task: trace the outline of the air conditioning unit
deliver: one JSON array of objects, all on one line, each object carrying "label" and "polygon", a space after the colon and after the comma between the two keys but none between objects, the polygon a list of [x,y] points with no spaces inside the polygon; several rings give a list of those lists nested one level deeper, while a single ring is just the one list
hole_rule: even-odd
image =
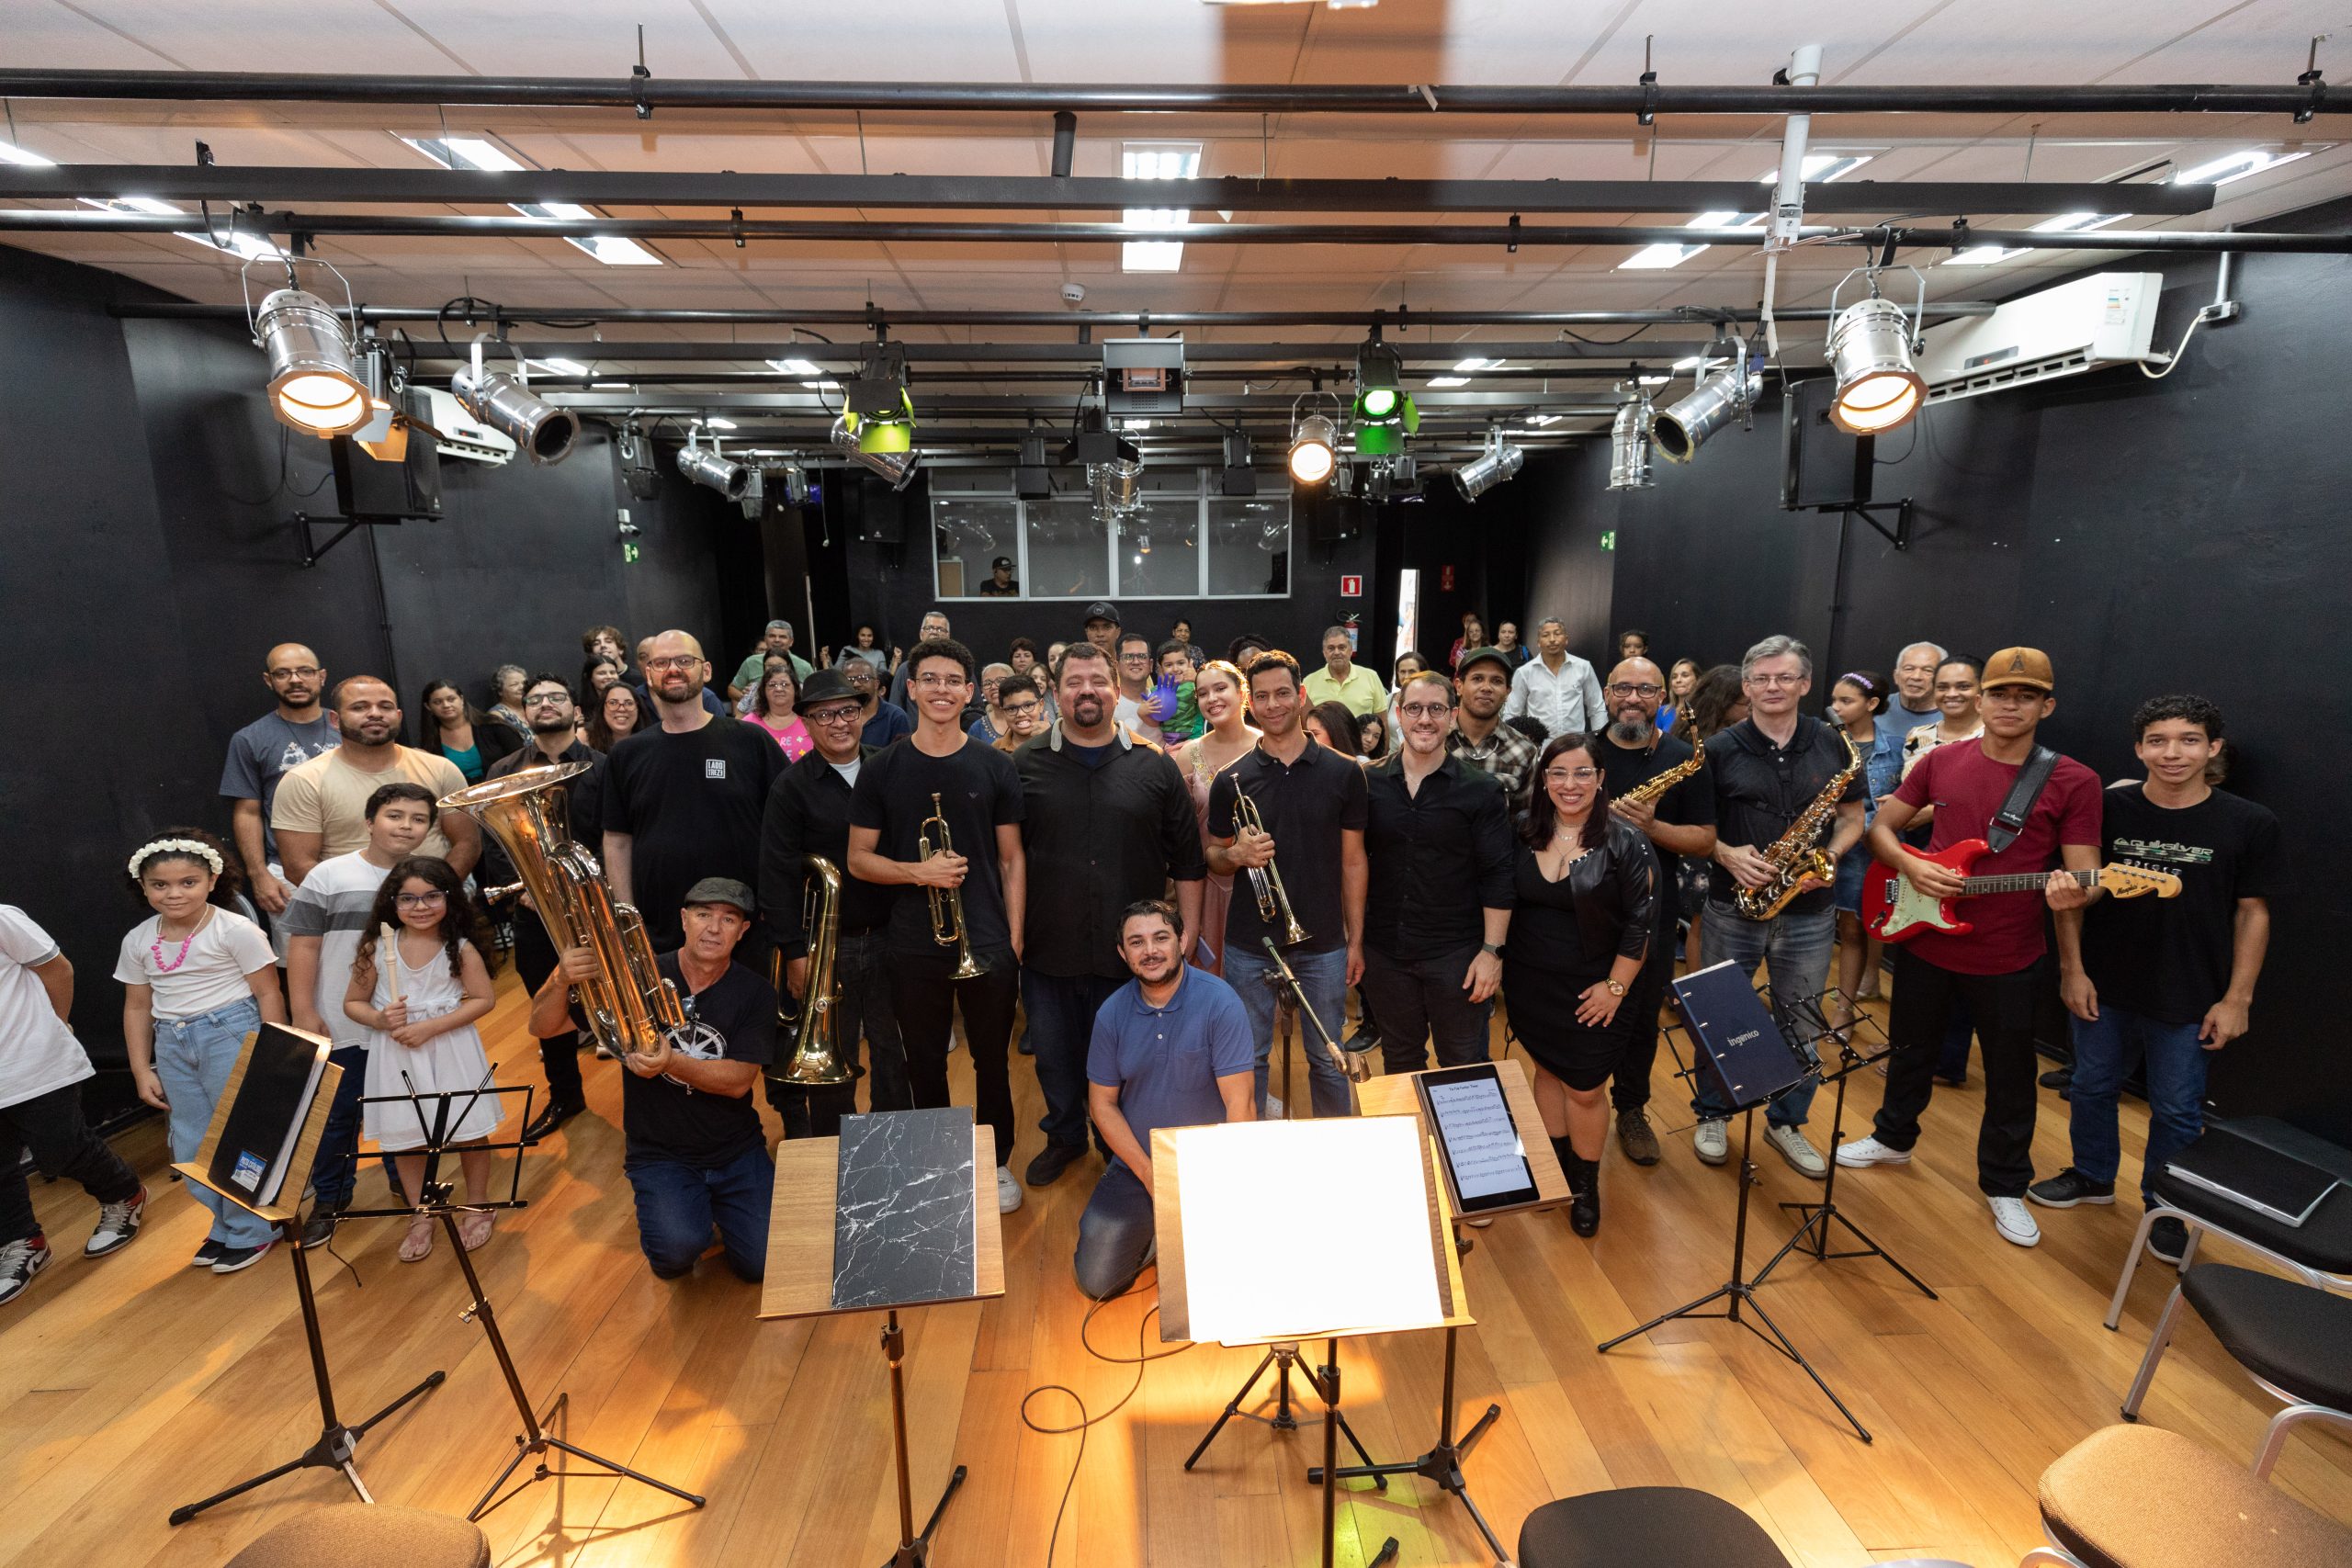
[{"label": "air conditioning unit", "polygon": [[2100,273],[2001,304],[1992,314],[1943,322],[1925,330],[1918,367],[1926,381],[1929,402],[1951,400],[2128,363],[2163,363],[2169,355],[2150,347],[2163,277],[2159,273]]},{"label": "air conditioning unit", "polygon": [[422,388],[427,404],[424,416],[438,434],[438,453],[445,457],[456,457],[494,466],[506,464],[517,453],[514,440],[472,418],[461,407],[453,394],[440,388]]}]

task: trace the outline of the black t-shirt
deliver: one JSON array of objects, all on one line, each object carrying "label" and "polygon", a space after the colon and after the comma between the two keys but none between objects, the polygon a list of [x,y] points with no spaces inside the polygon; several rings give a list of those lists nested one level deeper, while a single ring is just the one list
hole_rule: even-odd
[{"label": "black t-shirt", "polygon": [[[646,1161],[675,1162],[705,1169],[721,1167],[764,1145],[764,1133],[751,1094],[732,1098],[692,1089],[666,1075],[649,1077],[623,1071],[623,1121],[626,1141],[625,1166]],[[673,1040],[673,1051],[702,1059],[721,1059],[766,1066],[774,1057],[777,996],[770,982],[737,962],[711,987],[690,997],[674,952],[657,959],[657,970],[677,987],[689,1025]]]},{"label": "black t-shirt", "polygon": [[[1246,791],[1254,800],[1276,848],[1276,863],[1293,913],[1310,937],[1300,951],[1321,953],[1346,946],[1341,879],[1341,830],[1363,831],[1368,818],[1368,792],[1363,770],[1355,761],[1311,741],[1295,762],[1284,764],[1260,746],[1217,774],[1211,786],[1207,829],[1212,839],[1234,838],[1237,791]],[[1247,872],[1237,872],[1227,915],[1227,944],[1261,954],[1264,937],[1282,937],[1282,930],[1261,921]]]},{"label": "black t-shirt", "polygon": [[[1621,747],[1604,732],[1594,748],[1602,768],[1607,793],[1613,798],[1690,760],[1694,751],[1690,743],[1671,735],[1659,735],[1655,747],[1645,750]],[[1702,770],[1671,785],[1654,803],[1657,820],[1672,827],[1713,826],[1716,821],[1714,794]],[[1677,881],[1680,857],[1651,840],[1659,872],[1655,929],[1671,935],[1672,921],[1679,916]]]},{"label": "black t-shirt", "polygon": [[[969,863],[960,892],[968,945],[976,952],[1010,948],[1010,932],[998,854],[996,827],[1023,821],[1023,792],[1011,755],[967,737],[956,752],[933,758],[910,739],[871,756],[862,767],[851,804],[850,826],[878,830],[878,853],[898,863],[920,860],[921,825],[936,811],[948,823],[954,851]],[[905,887],[891,912],[888,929],[889,945],[905,951],[943,951],[933,939],[928,888]]]},{"label": "black t-shirt", "polygon": [[679,917],[684,894],[698,881],[714,876],[732,878],[755,887],[759,881],[759,847],[763,814],[770,789],[786,764],[782,750],[763,731],[732,718],[715,718],[698,729],[676,734],[655,728],[628,736],[616,743],[604,768],[599,809],[603,830],[630,835],[632,896],[656,949],[678,947],[684,939]]},{"label": "black t-shirt", "polygon": [[[1768,851],[1850,761],[1847,743],[1837,728],[1819,719],[1801,716],[1786,748],[1776,746],[1749,719],[1718,732],[1705,742],[1709,756],[1699,778],[1711,781],[1720,843]],[[1815,914],[1830,906],[1835,889],[1824,886],[1796,897],[1782,912],[1794,915]],[[1732,903],[1740,885],[1717,863],[1709,866],[1709,901]],[[1857,769],[1838,801],[1859,803],[1867,800],[1866,769]],[[1816,841],[1826,844],[1835,827],[1826,823]]]},{"label": "black t-shirt", "polygon": [[2085,965],[2101,1000],[2170,1025],[2195,1023],[2226,992],[2230,979],[2237,900],[2276,897],[2289,886],[2278,820],[2267,807],[2217,788],[2196,806],[2170,809],[2147,801],[2141,784],[2132,783],[2103,791],[2103,859],[2143,863],[2176,874],[2182,890],[2174,899],[2101,897],[2086,912],[2082,941]]}]

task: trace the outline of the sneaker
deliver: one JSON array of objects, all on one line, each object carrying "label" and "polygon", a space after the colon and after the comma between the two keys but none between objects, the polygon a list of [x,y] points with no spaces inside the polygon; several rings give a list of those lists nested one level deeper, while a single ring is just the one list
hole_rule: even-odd
[{"label": "sneaker", "polygon": [[1032,1187],[1044,1187],[1051,1184],[1085,1154],[1085,1145],[1071,1145],[1049,1142],[1042,1152],[1030,1162],[1025,1172],[1026,1184]]},{"label": "sneaker", "polygon": [[0,1303],[4,1303],[22,1293],[34,1276],[49,1266],[53,1255],[43,1236],[36,1235],[13,1242],[0,1247]]},{"label": "sneaker", "polygon": [[1281,1099],[1269,1093],[1265,1098],[1265,1107],[1259,1120],[1277,1120],[1283,1119],[1285,1115],[1284,1103]]},{"label": "sneaker", "polygon": [[1618,1111],[1616,1122],[1616,1134],[1623,1151],[1631,1163],[1645,1167],[1657,1165],[1661,1157],[1660,1145],[1643,1106],[1633,1106]]},{"label": "sneaker", "polygon": [[1827,1171],[1826,1162],[1804,1137],[1801,1128],[1768,1123],[1767,1141],[1797,1173],[1816,1180],[1826,1179]]},{"label": "sneaker", "polygon": [[250,1247],[223,1247],[212,1267],[212,1271],[217,1275],[233,1274],[251,1267],[261,1259],[275,1246],[273,1237]]},{"label": "sneaker", "polygon": [[2027,1197],[2041,1206],[2062,1209],[2086,1204],[2109,1205],[2114,1202],[2114,1184],[2095,1182],[2070,1166],[2053,1176],[2029,1188]]},{"label": "sneaker", "polygon": [[2041,1234],[2026,1202],[2017,1197],[1990,1197],[1988,1201],[1996,1230],[2003,1239],[2019,1247],[2030,1247],[2039,1244]]},{"label": "sneaker", "polygon": [[1711,1166],[1723,1166],[1728,1158],[1727,1123],[1720,1119],[1701,1120],[1695,1130],[1693,1145],[1696,1155],[1702,1162]]},{"label": "sneaker", "polygon": [[208,1239],[198,1248],[190,1260],[190,1267],[209,1269],[217,1263],[226,1249],[223,1244],[216,1240]]},{"label": "sneaker", "polygon": [[102,1257],[119,1249],[134,1239],[141,1225],[147,1193],[142,1185],[130,1198],[116,1202],[102,1204],[98,1223],[85,1246],[85,1258]]},{"label": "sneaker", "polygon": [[2146,1246],[2146,1251],[2159,1261],[2177,1266],[2181,1262],[2188,1247],[2188,1234],[2183,1221],[2167,1216],[2157,1220],[2151,1228]]},{"label": "sneaker", "polygon": [[1019,1210],[1023,1201],[1023,1188],[1007,1167],[1001,1166],[996,1168],[1000,1213],[1007,1213]]},{"label": "sneaker", "polygon": [[1912,1156],[1911,1151],[1894,1148],[1882,1143],[1873,1136],[1867,1137],[1838,1146],[1836,1159],[1840,1166],[1855,1168],[1879,1165],[1897,1165],[1910,1163]]}]

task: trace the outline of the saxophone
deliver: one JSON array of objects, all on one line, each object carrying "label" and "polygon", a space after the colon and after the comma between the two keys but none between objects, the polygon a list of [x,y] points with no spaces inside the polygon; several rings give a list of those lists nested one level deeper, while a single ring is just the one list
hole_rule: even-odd
[{"label": "saxophone", "polygon": [[1692,756],[1684,762],[1668,769],[1614,796],[1615,801],[1630,804],[1645,804],[1655,802],[1674,785],[1697,773],[1703,766],[1704,746],[1702,742],[1694,746]]},{"label": "saxophone", "polygon": [[1773,879],[1759,888],[1740,888],[1733,899],[1738,913],[1747,919],[1770,919],[1799,895],[1801,882],[1809,875],[1826,883],[1835,879],[1835,861],[1818,842],[1822,830],[1835,816],[1839,799],[1864,767],[1864,761],[1849,737],[1840,728],[1838,732],[1849,753],[1850,764],[1837,774],[1764,853],[1773,868]]}]

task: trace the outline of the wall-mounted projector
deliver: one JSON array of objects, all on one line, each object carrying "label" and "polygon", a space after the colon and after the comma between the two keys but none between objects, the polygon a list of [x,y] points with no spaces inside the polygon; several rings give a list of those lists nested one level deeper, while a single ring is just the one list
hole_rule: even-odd
[{"label": "wall-mounted projector", "polygon": [[427,403],[426,420],[439,434],[438,454],[494,466],[508,463],[516,455],[515,442],[467,413],[453,394],[444,389],[426,387],[411,389],[422,392]]},{"label": "wall-mounted projector", "polygon": [[1917,367],[1927,383],[1928,402],[1946,401],[2128,363],[2162,363],[2167,355],[2150,347],[2163,277],[2159,273],[2101,273],[2003,303],[1991,315],[1959,319],[1927,328]]}]

